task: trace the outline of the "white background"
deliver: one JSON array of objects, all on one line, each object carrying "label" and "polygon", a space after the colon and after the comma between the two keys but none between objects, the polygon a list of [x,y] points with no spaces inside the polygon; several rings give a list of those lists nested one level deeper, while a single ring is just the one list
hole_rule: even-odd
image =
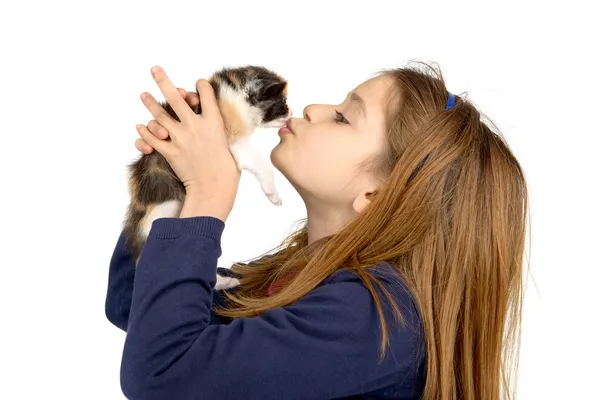
[{"label": "white background", "polygon": [[[372,0],[358,3],[325,1],[247,2],[86,2],[3,2],[0,11],[1,165],[2,195],[0,241],[2,336],[0,354],[3,367],[0,399],[123,399],[119,383],[120,356],[126,334],[111,324],[104,315],[109,262],[128,203],[125,165],[138,157],[135,125],[152,119],[138,97],[145,90],[162,99],[149,71],[154,64],[162,66],[176,86],[192,91],[196,80],[225,65],[263,64],[289,78],[290,105],[297,115],[309,103],[339,103],[346,93],[381,68],[401,66],[413,59],[439,63],[453,93],[465,93],[499,125],[526,173],[530,189],[531,235],[530,268],[524,314],[519,387],[520,399],[597,399],[599,344],[598,314],[599,180],[598,148],[600,101],[597,16],[590,2],[476,2],[381,2]],[[223,235],[223,260],[246,260],[275,247],[305,214],[302,201],[278,170],[275,177],[285,203],[281,209],[270,204],[251,175],[243,174],[238,198]],[[279,139],[275,129],[259,131],[254,139],[267,156]]]}]

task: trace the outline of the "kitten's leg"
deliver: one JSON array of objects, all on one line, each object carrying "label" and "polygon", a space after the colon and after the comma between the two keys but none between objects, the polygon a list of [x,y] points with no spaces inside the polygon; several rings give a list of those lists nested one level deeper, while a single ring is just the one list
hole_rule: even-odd
[{"label": "kitten's leg", "polygon": [[269,162],[253,145],[248,139],[240,139],[230,146],[231,153],[236,161],[239,168],[247,170],[255,176],[259,182],[263,191],[272,203],[278,206],[282,205],[282,201],[278,192],[275,186],[274,178],[273,167]]},{"label": "kitten's leg", "polygon": [[239,285],[241,281],[234,276],[229,268],[234,264],[234,261],[222,255],[219,259],[220,262],[224,264],[229,267],[218,267],[216,277],[216,283],[214,287],[215,290],[219,290],[232,288]]}]

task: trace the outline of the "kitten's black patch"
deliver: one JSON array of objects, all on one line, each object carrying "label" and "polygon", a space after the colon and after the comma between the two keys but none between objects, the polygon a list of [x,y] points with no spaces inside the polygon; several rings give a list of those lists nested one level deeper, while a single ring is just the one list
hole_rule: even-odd
[{"label": "kitten's black patch", "polygon": [[263,119],[262,123],[267,123],[276,119],[286,117],[289,111],[286,97],[287,81],[272,71],[262,66],[256,66],[248,65],[243,67],[233,68],[225,68],[215,73],[214,78],[211,82],[217,94],[220,88],[219,83],[224,84],[236,90],[247,90],[247,100],[250,105],[260,108],[263,112]]},{"label": "kitten's black patch", "polygon": [[250,89],[247,95],[248,103],[263,110],[264,114],[263,123],[287,116],[289,109],[286,96],[287,81],[283,79],[273,72],[263,67],[257,66],[249,66],[244,69],[250,71],[248,79],[251,81]]},{"label": "kitten's black patch", "polygon": [[289,113],[289,108],[287,104],[286,97],[283,95],[286,84],[281,82],[277,82],[261,87],[256,97],[256,100],[261,108],[264,110],[263,122],[268,122],[285,116]]}]

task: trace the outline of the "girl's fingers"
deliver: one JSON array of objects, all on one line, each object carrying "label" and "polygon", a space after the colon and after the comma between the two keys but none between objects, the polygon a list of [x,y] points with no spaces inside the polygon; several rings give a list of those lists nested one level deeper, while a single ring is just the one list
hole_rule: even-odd
[{"label": "girl's fingers", "polygon": [[152,134],[145,125],[137,125],[138,132],[141,137],[148,145],[162,153],[163,153],[164,147],[166,143]]},{"label": "girl's fingers", "polygon": [[199,97],[197,93],[193,92],[186,92],[185,89],[179,88],[178,89],[178,90],[182,96],[191,107],[195,106],[199,104]]},{"label": "girl's fingers", "polygon": [[195,106],[199,104],[199,97],[197,93],[193,92],[187,92],[185,96],[186,101],[191,107]]},{"label": "girl's fingers", "polygon": [[220,114],[214,90],[212,86],[207,79],[199,79],[196,83],[196,85],[202,110],[202,114],[210,118],[214,118],[215,116]]},{"label": "girl's fingers", "polygon": [[155,120],[151,120],[147,125],[148,130],[158,138],[162,139],[166,139],[170,136],[168,130],[161,125]]},{"label": "girl's fingers", "polygon": [[153,152],[154,149],[145,142],[142,138],[138,138],[135,142],[135,146],[137,150],[145,154],[149,154]]},{"label": "girl's fingers", "polygon": [[[151,120],[148,124],[146,130],[155,136],[160,139],[167,139],[170,133],[155,120]],[[142,131],[140,129],[141,125],[138,129],[138,132],[142,137],[137,139],[135,142],[135,146],[137,150],[145,154],[149,154],[153,152],[154,148],[143,139]],[[188,92],[182,88],[176,88],[180,94],[186,101],[189,105],[194,106],[194,99],[196,104],[198,104],[198,95],[192,92]]]},{"label": "girl's fingers", "polygon": [[[146,92],[145,92],[140,96],[143,103],[153,116],[162,126],[166,127],[170,127],[174,126],[177,122],[166,110],[162,105],[160,105],[152,95]],[[174,107],[173,110],[177,113],[178,117],[180,115]],[[173,98],[173,94],[169,94],[169,98]],[[181,102],[185,103],[184,99],[180,99]],[[177,97],[179,94],[179,92],[173,88],[177,93]],[[168,101],[172,108],[174,106]],[[189,112],[193,112],[188,107]],[[181,110],[180,106],[179,104],[178,109]],[[165,90],[164,87],[160,89]]]},{"label": "girl's fingers", "polygon": [[[181,97],[180,92],[175,87],[163,69],[158,66],[154,66],[151,71],[152,76],[158,86],[166,101],[177,115],[180,121],[185,124],[188,121],[195,115],[186,103],[185,99]],[[152,96],[148,94],[146,98],[143,99],[144,103],[156,119],[165,127],[170,128],[176,121],[156,102]]]}]

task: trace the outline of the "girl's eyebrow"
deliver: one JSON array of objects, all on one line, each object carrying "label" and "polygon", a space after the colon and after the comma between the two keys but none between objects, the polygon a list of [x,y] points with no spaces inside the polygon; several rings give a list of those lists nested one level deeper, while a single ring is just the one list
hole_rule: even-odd
[{"label": "girl's eyebrow", "polygon": [[359,112],[365,119],[366,117],[366,108],[365,104],[364,99],[354,92],[350,92],[349,94],[351,101],[356,103]]}]

